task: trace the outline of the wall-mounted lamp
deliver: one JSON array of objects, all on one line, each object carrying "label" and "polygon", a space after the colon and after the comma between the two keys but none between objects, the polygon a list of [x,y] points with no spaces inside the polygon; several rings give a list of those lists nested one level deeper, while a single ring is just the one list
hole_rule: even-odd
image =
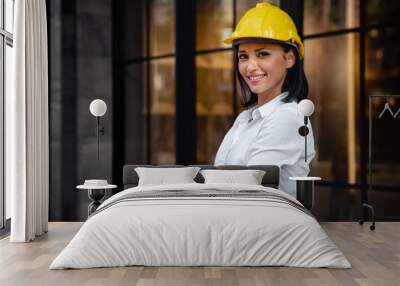
[{"label": "wall-mounted lamp", "polygon": [[304,99],[298,103],[298,110],[300,114],[304,116],[304,126],[301,126],[298,131],[300,135],[305,137],[305,162],[307,162],[307,136],[309,132],[309,130],[307,126],[308,124],[308,117],[312,115],[314,111],[314,105],[312,101],[308,99]]},{"label": "wall-mounted lamp", "polygon": [[104,127],[100,127],[100,117],[104,116],[107,110],[107,106],[105,102],[104,101],[99,99],[94,99],[90,104],[89,109],[91,114],[96,117],[97,121],[97,158],[99,161],[99,134],[104,135]]}]

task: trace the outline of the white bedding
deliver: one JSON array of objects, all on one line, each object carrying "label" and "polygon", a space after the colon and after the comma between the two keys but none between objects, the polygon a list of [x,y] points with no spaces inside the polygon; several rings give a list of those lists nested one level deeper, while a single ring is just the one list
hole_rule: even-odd
[{"label": "white bedding", "polygon": [[116,200],[133,192],[164,190],[192,190],[217,189],[222,191],[243,190],[263,190],[291,200],[300,205],[295,199],[279,190],[262,186],[231,184],[200,184],[193,183],[158,186],[145,186],[132,188],[119,193],[105,201],[98,209],[104,209],[87,220],[72,240],[50,265],[50,269],[103,267],[135,265],[156,266],[192,266],[196,265],[233,266],[281,266],[351,268],[350,264],[313,217],[293,206],[277,201],[258,198],[210,197],[154,198],[150,199],[128,200],[113,204]]}]

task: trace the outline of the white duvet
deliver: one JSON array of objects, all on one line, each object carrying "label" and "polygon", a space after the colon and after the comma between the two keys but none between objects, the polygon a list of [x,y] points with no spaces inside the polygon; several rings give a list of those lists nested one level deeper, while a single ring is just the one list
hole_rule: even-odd
[{"label": "white duvet", "polygon": [[189,184],[137,187],[128,189],[113,196],[104,202],[98,209],[104,209],[88,219],[72,240],[50,265],[50,269],[103,267],[135,265],[158,266],[268,266],[318,267],[351,268],[350,264],[313,217],[293,206],[276,201],[253,198],[237,198],[233,197],[219,198],[207,197],[159,198],[125,201],[113,204],[118,198],[134,192],[173,190],[201,190],[213,188],[220,190],[260,190],[272,192],[278,196],[287,198],[299,204],[295,199],[279,190],[262,186],[231,184],[194,184]]}]

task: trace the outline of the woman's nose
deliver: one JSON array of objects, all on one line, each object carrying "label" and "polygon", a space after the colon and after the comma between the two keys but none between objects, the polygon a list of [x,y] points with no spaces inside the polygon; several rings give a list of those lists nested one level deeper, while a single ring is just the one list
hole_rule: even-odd
[{"label": "woman's nose", "polygon": [[257,69],[258,67],[258,63],[256,59],[249,58],[247,67],[248,71],[252,71]]}]

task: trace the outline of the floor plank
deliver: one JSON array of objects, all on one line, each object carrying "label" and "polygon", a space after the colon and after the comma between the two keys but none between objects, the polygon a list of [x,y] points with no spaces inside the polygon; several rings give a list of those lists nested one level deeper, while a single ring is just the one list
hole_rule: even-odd
[{"label": "floor plank", "polygon": [[146,267],[142,266],[77,270],[64,270],[50,271],[48,267],[57,254],[64,248],[78,230],[83,223],[63,223],[50,223],[49,232],[45,235],[30,243],[10,243],[8,238],[0,240],[0,285],[58,285],[125,285],[148,286],[178,286],[182,285],[205,286],[225,285],[230,286],[299,285],[311,286],[318,285],[359,285],[364,286],[399,285],[397,278],[400,271],[400,222],[379,222],[375,231],[370,231],[367,225],[361,226],[354,222],[334,222],[321,224],[330,237],[344,253],[352,264],[353,269],[316,269],[281,267]]}]

